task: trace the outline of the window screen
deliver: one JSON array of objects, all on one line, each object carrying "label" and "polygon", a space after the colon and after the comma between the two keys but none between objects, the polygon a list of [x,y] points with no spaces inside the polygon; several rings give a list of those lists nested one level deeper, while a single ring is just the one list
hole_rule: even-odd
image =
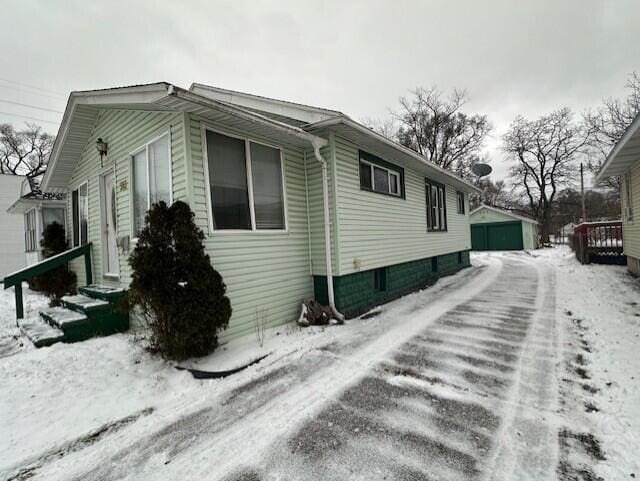
[{"label": "window screen", "polygon": [[251,154],[251,166],[253,185],[253,192],[256,229],[285,229],[284,212],[284,205],[280,151],[274,148],[250,142]]}]

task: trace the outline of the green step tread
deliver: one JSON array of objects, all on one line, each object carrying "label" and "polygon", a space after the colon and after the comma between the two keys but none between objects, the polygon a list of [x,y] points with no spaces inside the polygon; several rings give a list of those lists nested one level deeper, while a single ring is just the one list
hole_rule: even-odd
[{"label": "green step tread", "polygon": [[57,307],[52,307],[41,310],[40,313],[41,318],[50,325],[63,329],[63,330],[81,325],[84,325],[90,322],[88,317],[84,314],[59,306]]},{"label": "green step tread", "polygon": [[20,323],[20,331],[33,343],[35,347],[44,347],[66,340],[63,331],[46,323],[35,320],[25,320]]},{"label": "green step tread", "polygon": [[62,298],[62,305],[67,309],[86,314],[86,313],[100,310],[109,309],[111,304],[107,301],[90,297],[80,294],[81,295],[66,296]]}]

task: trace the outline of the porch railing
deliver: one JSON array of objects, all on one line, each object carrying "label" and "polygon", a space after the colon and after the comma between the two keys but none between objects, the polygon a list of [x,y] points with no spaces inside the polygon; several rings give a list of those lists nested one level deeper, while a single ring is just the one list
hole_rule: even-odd
[{"label": "porch railing", "polygon": [[578,260],[583,264],[594,262],[599,263],[624,263],[622,221],[607,221],[605,222],[590,222],[582,223],[575,227],[572,239],[572,247]]},{"label": "porch railing", "polygon": [[21,320],[24,316],[22,289],[22,282],[28,280],[45,273],[65,264],[74,259],[84,256],[86,280],[86,284],[92,284],[91,242],[83,245],[73,248],[56,255],[43,260],[37,263],[10,274],[5,277],[3,283],[5,289],[15,287],[16,318]]}]

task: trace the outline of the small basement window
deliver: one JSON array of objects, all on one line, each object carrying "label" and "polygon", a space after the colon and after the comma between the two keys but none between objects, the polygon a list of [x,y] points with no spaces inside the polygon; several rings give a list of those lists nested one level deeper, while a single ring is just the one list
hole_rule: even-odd
[{"label": "small basement window", "polygon": [[374,290],[378,292],[383,292],[387,290],[387,271],[386,267],[382,267],[384,268],[379,268],[374,270]]},{"label": "small basement window", "polygon": [[437,257],[432,257],[431,260],[431,272],[434,273],[438,272],[438,261]]},{"label": "small basement window", "polygon": [[386,162],[370,154],[364,152],[360,152],[359,161],[359,168],[360,184],[361,190],[365,190],[397,197],[403,197],[404,189],[404,174],[402,169]]},{"label": "small basement window", "polygon": [[458,264],[462,264],[462,252],[458,252]]}]

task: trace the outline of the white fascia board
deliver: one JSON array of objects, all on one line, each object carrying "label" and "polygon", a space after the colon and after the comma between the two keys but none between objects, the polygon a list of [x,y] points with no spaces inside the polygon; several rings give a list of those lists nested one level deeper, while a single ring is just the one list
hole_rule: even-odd
[{"label": "white fascia board", "polygon": [[43,192],[47,191],[49,178],[55,167],[59,152],[67,137],[71,119],[78,105],[104,105],[128,103],[150,103],[167,94],[173,86],[163,82],[151,84],[98,90],[72,92],[69,96],[63,117],[49,159],[46,171],[43,177],[40,188]]},{"label": "white fascia board", "polygon": [[337,115],[341,115],[341,112],[282,100],[225,89],[197,83],[193,83],[190,87],[188,91],[209,98],[242,107],[266,111],[279,115],[297,119],[309,123],[320,121]]},{"label": "white fascia board", "polygon": [[201,106],[224,112],[251,122],[267,125],[282,132],[304,140],[313,145],[318,144],[321,148],[329,144],[327,140],[294,126],[267,117],[253,111],[248,110],[233,104],[213,99],[179,88],[174,88],[170,94],[176,96],[181,99]]},{"label": "white fascia board", "polygon": [[414,151],[384,136],[344,115],[340,115],[329,119],[304,126],[306,130],[326,128],[338,124],[343,124],[358,131],[411,157],[424,165],[428,168],[447,178],[453,183],[463,187],[468,192],[474,192],[479,193],[483,191],[473,184],[443,168],[429,161],[421,155]]},{"label": "white fascia board", "polygon": [[537,220],[520,215],[507,210],[497,208],[492,206],[486,205],[481,205],[469,213],[469,217],[480,211],[484,209],[490,210],[494,212],[506,215],[517,219],[539,225],[541,224]]},{"label": "white fascia board", "polygon": [[600,182],[611,175],[606,172],[616,161],[616,157],[625,146],[630,139],[634,137],[640,128],[640,113],[639,113],[620,139],[615,145],[607,157],[601,168],[594,178],[594,185]]}]

